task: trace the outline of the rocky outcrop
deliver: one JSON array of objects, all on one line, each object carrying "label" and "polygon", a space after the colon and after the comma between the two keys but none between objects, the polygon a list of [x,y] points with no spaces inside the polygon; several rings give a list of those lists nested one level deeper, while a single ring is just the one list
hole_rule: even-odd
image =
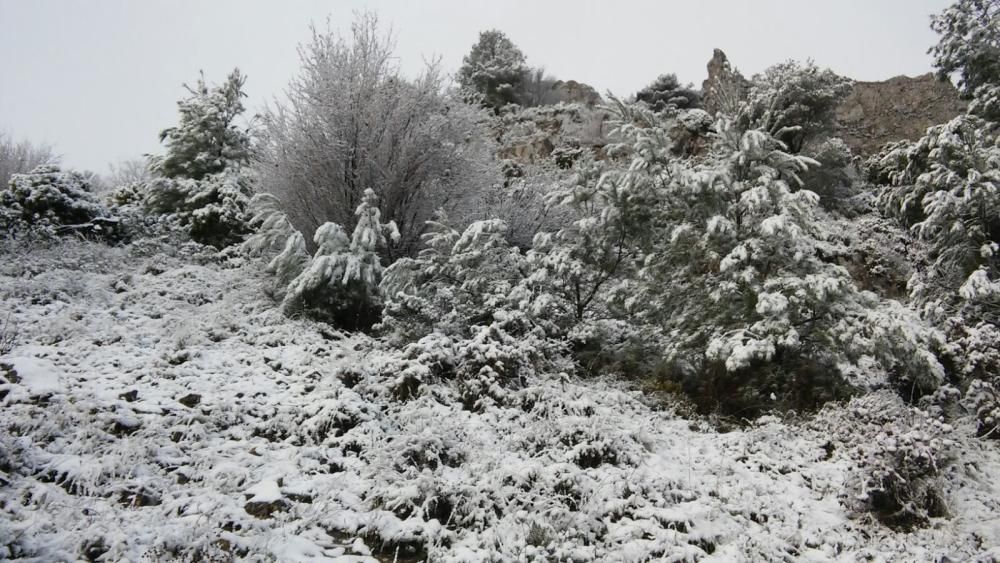
[{"label": "rocky outcrop", "polygon": [[928,127],[948,121],[966,111],[966,103],[960,99],[958,91],[949,83],[940,81],[931,73],[916,77],[898,76],[882,82],[855,82],[853,89],[836,110],[837,133],[856,154],[871,155],[886,143],[905,139],[914,141],[922,136]]},{"label": "rocky outcrop", "polygon": [[589,85],[584,83],[580,83],[574,80],[565,81],[559,80],[554,83],[552,87],[553,94],[559,102],[570,103],[579,103],[591,108],[602,101],[601,97],[595,89]]},{"label": "rocky outcrop", "polygon": [[749,82],[737,70],[733,68],[726,55],[721,49],[716,48],[707,66],[708,75],[702,86],[702,101],[704,109],[713,116],[721,109],[745,97]]},{"label": "rocky outcrop", "polygon": [[[915,140],[921,137],[928,127],[948,121],[966,111],[966,103],[960,99],[958,91],[950,83],[938,81],[932,73],[916,77],[901,76],[878,82],[855,82],[851,91],[836,110],[836,134],[843,139],[855,154],[866,156],[878,151],[886,143],[905,139]],[[723,51],[716,48],[707,66],[708,76],[702,86],[705,110],[713,115],[723,108],[732,106],[745,96],[749,83],[732,65]]]}]

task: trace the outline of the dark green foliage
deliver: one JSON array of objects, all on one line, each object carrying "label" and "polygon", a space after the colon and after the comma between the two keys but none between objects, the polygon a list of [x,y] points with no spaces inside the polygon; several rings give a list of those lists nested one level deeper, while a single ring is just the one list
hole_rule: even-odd
[{"label": "dark green foliage", "polygon": [[659,76],[655,81],[635,94],[637,101],[645,103],[654,111],[659,112],[668,109],[693,109],[702,107],[701,93],[690,84],[682,85],[675,74],[665,74]]},{"label": "dark green foliage", "polygon": [[489,30],[480,33],[479,39],[470,52],[463,60],[463,64],[458,73],[458,82],[463,88],[481,95],[485,106],[498,110],[508,104],[521,102],[524,84],[528,81],[529,69],[526,64],[524,55],[505,34],[498,30]]}]

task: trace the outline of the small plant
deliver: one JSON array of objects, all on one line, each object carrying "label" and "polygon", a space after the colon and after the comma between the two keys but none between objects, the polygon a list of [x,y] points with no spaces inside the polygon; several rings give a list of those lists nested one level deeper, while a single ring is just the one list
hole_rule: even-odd
[{"label": "small plant", "polygon": [[11,315],[8,315],[0,328],[0,355],[5,355],[11,352],[15,347],[18,335],[17,326],[11,319]]},{"label": "small plant", "polygon": [[906,405],[898,398],[886,393],[876,393],[851,401],[847,406],[844,420],[839,423],[842,428],[834,433],[840,436],[853,436],[846,441],[864,440],[857,444],[854,479],[858,511],[869,513],[886,526],[898,530],[907,530],[926,525],[930,518],[945,517],[948,513],[941,477],[953,458],[953,442],[948,436],[952,429],[948,425],[920,410]]}]

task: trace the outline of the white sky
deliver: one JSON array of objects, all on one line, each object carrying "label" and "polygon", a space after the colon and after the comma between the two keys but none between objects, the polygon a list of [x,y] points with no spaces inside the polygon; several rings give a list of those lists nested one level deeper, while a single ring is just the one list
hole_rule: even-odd
[{"label": "white sky", "polygon": [[347,31],[354,11],[370,9],[395,30],[401,66],[411,74],[419,70],[425,59],[439,54],[447,71],[455,71],[482,29],[496,28],[505,32],[526,54],[529,64],[543,67],[557,78],[578,80],[620,95],[632,94],[661,73],[676,72],[682,81],[700,85],[713,48],[720,47],[747,76],[785,59],[808,59],[859,80],[880,80],[901,74],[916,75],[931,71],[927,50],[937,40],[928,26],[930,14],[940,12],[951,0],[603,0],[492,0],[488,2],[449,0],[344,0],[323,2],[316,0],[0,0],[0,131],[56,147],[66,165],[105,172],[109,163],[161,150],[156,134],[176,121],[176,100],[186,94],[180,84],[194,81],[203,69],[209,82],[219,82],[236,65],[247,74],[248,109],[252,112],[280,93],[298,68],[296,46],[307,38],[309,22],[322,23],[328,15],[335,27]]}]

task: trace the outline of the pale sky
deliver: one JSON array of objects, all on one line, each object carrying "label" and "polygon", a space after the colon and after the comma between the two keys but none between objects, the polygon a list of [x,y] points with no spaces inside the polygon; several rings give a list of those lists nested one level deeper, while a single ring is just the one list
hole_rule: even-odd
[{"label": "pale sky", "polygon": [[932,70],[927,50],[937,40],[929,25],[929,15],[945,8],[951,0],[645,0],[493,0],[488,2],[448,0],[350,0],[330,1],[308,0],[0,0],[0,129],[17,138],[52,144],[68,166],[106,172],[109,163],[161,151],[156,134],[176,122],[176,101],[185,94],[181,83],[194,81],[202,69],[210,82],[220,82],[233,67],[239,66],[247,76],[248,109],[251,114],[279,94],[298,69],[296,46],[307,38],[309,22],[323,23],[329,15],[334,27],[347,32],[355,10],[371,10],[395,30],[401,67],[412,75],[419,71],[424,60],[439,55],[447,71],[454,72],[482,29],[502,29],[527,56],[529,65],[543,67],[558,79],[583,81],[604,92],[628,96],[663,73],[676,72],[682,81],[700,85],[714,47],[722,48],[737,67],[748,76],[782,60],[812,58],[818,64],[858,80],[880,80],[901,74],[918,75]]}]

